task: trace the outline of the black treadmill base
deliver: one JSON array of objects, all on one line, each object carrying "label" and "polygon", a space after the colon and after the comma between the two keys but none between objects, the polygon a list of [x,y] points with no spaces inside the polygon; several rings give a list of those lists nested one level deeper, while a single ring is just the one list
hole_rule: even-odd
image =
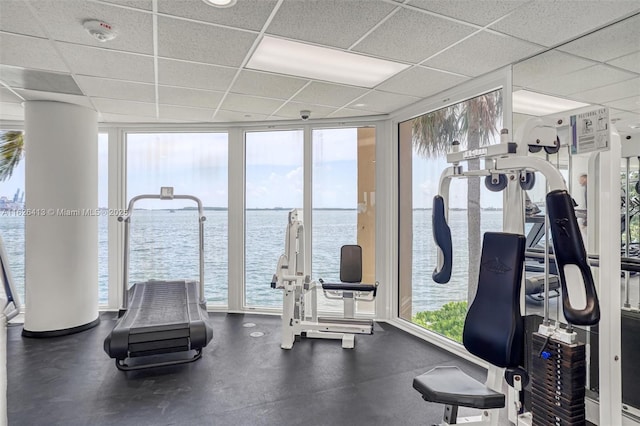
[{"label": "black treadmill base", "polygon": [[37,332],[35,331],[30,331],[23,328],[22,335],[23,337],[36,338],[47,338],[64,336],[81,332],[92,328],[96,326],[101,322],[99,317],[89,323],[82,325],[70,328],[60,330],[42,331]]}]

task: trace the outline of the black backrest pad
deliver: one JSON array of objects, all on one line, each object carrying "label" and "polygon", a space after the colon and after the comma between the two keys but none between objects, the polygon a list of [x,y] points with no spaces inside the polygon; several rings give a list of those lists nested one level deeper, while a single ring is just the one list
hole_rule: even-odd
[{"label": "black backrest pad", "polygon": [[[588,262],[586,252],[575,214],[572,198],[566,190],[555,190],[546,195],[546,206],[549,218],[556,263],[560,278],[563,296],[563,312],[566,319],[569,323],[577,325],[594,325],[598,323],[600,317],[599,304],[592,274]],[[586,305],[581,309],[575,308],[570,300],[565,273],[565,265],[575,265],[581,273],[586,297]]]},{"label": "black backrest pad", "polygon": [[341,248],[340,271],[340,281],[347,283],[358,283],[362,281],[362,248],[358,245],[345,245]]},{"label": "black backrest pad", "polygon": [[441,265],[437,265],[432,275],[434,281],[441,284],[446,283],[450,280],[452,269],[452,241],[450,228],[446,222],[444,200],[440,195],[434,196],[432,214],[432,228],[434,240],[437,246],[442,253],[444,262],[439,271],[438,268]]},{"label": "black backrest pad", "polygon": [[463,344],[473,354],[499,367],[516,367],[521,363],[524,338],[524,323],[520,309],[520,294],[526,238],[522,235],[516,234],[487,232],[484,235],[478,285],[476,295],[468,311],[463,330]]}]

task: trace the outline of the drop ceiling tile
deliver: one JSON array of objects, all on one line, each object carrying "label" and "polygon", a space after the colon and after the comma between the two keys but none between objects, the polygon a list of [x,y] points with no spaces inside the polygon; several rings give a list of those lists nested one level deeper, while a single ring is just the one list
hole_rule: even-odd
[{"label": "drop ceiling tile", "polygon": [[425,68],[417,66],[409,69],[391,78],[375,88],[382,91],[408,95],[416,97],[424,98],[440,92],[468,80],[468,78]]},{"label": "drop ceiling tile", "polygon": [[0,30],[3,31],[19,34],[30,35],[45,38],[46,35],[35,20],[29,9],[22,0],[3,0],[0,6]]},{"label": "drop ceiling tile", "polygon": [[595,62],[554,50],[550,50],[523,61],[514,65],[513,70],[513,84],[519,86],[525,87],[549,77],[549,75],[559,76],[595,65]]},{"label": "drop ceiling tile", "polygon": [[278,99],[288,99],[304,86],[309,81],[304,79],[248,70],[242,70],[236,81],[231,89],[232,93],[248,94]]},{"label": "drop ceiling tile", "polygon": [[362,97],[356,100],[347,107],[359,110],[380,113],[389,113],[419,101],[422,98],[411,96],[401,95],[392,93],[377,91],[371,91]]},{"label": "drop ceiling tile", "polygon": [[638,0],[592,0],[574,1],[564,0],[560,3],[553,1],[533,1],[516,10],[508,17],[490,27],[496,30],[522,39],[549,47],[574,38],[609,23],[634,11],[638,10]]},{"label": "drop ceiling tile", "polygon": [[607,62],[611,65],[631,71],[635,72],[640,74],[640,51]]},{"label": "drop ceiling tile", "polygon": [[7,102],[0,101],[0,119],[10,120],[15,119],[22,119],[24,116],[24,109],[22,105],[17,103]]},{"label": "drop ceiling tile", "polygon": [[299,102],[306,102],[329,106],[339,107],[343,106],[357,97],[367,93],[366,89],[314,81],[295,96],[292,100]]},{"label": "drop ceiling tile", "polygon": [[531,89],[549,94],[560,95],[569,95],[573,93],[577,93],[609,85],[635,77],[637,75],[623,71],[604,65],[600,64],[571,73],[560,76],[552,76],[548,78],[530,86]]},{"label": "drop ceiling tile", "polygon": [[217,65],[240,66],[257,36],[256,34],[238,30],[222,28],[210,25],[168,18],[160,16],[158,20],[158,33],[159,57],[181,59]]},{"label": "drop ceiling tile", "polygon": [[235,69],[224,67],[202,64],[197,64],[180,61],[164,59],[158,59],[158,81],[160,85],[187,87],[222,91],[226,91],[236,73]]},{"label": "drop ceiling tile", "polygon": [[473,0],[412,0],[407,4],[423,9],[460,20],[484,26],[516,9],[527,2],[527,0],[485,0],[481,1]]},{"label": "drop ceiling tile", "polygon": [[7,103],[21,103],[24,101],[20,97],[15,94],[8,89],[4,87],[0,87],[0,102]]},{"label": "drop ceiling tile", "polygon": [[155,102],[155,86],[151,84],[129,82],[120,80],[112,80],[101,78],[82,76],[77,76],[76,81],[86,96],[114,99],[139,101],[142,102]]},{"label": "drop ceiling tile", "polygon": [[307,110],[311,111],[310,119],[325,118],[334,111],[337,109],[307,103],[295,102],[289,102],[275,113],[275,115],[289,119],[295,119],[300,120],[300,110]]},{"label": "drop ceiling tile", "polygon": [[0,33],[0,63],[20,67],[62,72],[67,72],[69,71],[63,61],[53,47],[52,43],[46,39],[2,33]]},{"label": "drop ceiling tile", "polygon": [[[153,54],[152,18],[151,14],[142,12],[84,0],[66,0],[62,1],[38,0],[31,0],[47,33],[54,40],[124,51],[149,54]],[[113,26],[117,33],[117,38],[107,42],[100,42],[88,34],[82,24],[86,20],[102,20]]]},{"label": "drop ceiling tile", "polygon": [[626,111],[621,110],[613,108],[610,108],[609,111],[610,118],[615,122],[624,119],[631,118],[637,116],[637,114],[632,112]]},{"label": "drop ceiling tile", "polygon": [[232,111],[240,111],[252,114],[256,113],[259,114],[270,115],[284,103],[280,100],[257,97],[237,94],[229,93],[222,104],[221,109]]},{"label": "drop ceiling tile", "polygon": [[258,31],[262,29],[277,2],[276,0],[244,0],[239,2],[231,8],[218,8],[207,5],[203,1],[185,0],[158,0],[158,12],[160,13],[203,21],[234,27]]},{"label": "drop ceiling tile", "polygon": [[267,115],[234,111],[219,110],[216,115],[212,121],[219,122],[237,122],[258,121],[262,121],[267,119]]},{"label": "drop ceiling tile", "polygon": [[425,59],[473,32],[475,28],[456,23],[452,21],[413,11],[403,9],[394,15],[377,28],[353,49],[355,51],[374,55],[384,58],[417,63]]},{"label": "drop ceiling tile", "polygon": [[587,58],[603,62],[640,51],[640,15],[636,15],[621,22],[580,38],[574,41],[559,47],[558,49],[563,51]]},{"label": "drop ceiling tile", "polygon": [[152,10],[152,0],[102,0],[103,2],[115,4],[138,9],[147,10],[149,11]]},{"label": "drop ceiling tile", "polygon": [[379,115],[379,112],[362,110],[363,109],[353,109],[343,108],[333,112],[328,116],[331,118],[343,118],[358,117],[362,117],[374,115]]},{"label": "drop ceiling tile", "polygon": [[128,114],[101,113],[99,121],[102,123],[181,123],[185,121],[181,120],[163,119],[158,119],[154,117],[146,116],[140,116]]},{"label": "drop ceiling tile", "polygon": [[69,103],[85,107],[94,111],[94,107],[88,98],[84,96],[73,95],[32,90],[16,89],[16,92],[20,94],[27,101],[53,101]]},{"label": "drop ceiling tile", "polygon": [[541,51],[543,47],[516,39],[512,37],[495,34],[483,31],[469,38],[432,58],[424,63],[424,65],[466,75],[478,76],[512,63]]},{"label": "drop ceiling tile", "polygon": [[605,105],[618,109],[635,112],[640,112],[640,96],[633,96],[627,98],[614,101],[610,102],[605,102]]},{"label": "drop ceiling tile", "polygon": [[344,48],[348,48],[388,14],[397,7],[383,2],[374,2],[366,0],[333,0],[311,1],[285,0],[267,29],[266,33],[330,46]]},{"label": "drop ceiling tile", "polygon": [[640,96],[640,77],[621,82],[591,90],[572,94],[571,97],[577,100],[590,103],[597,103],[601,104],[605,102],[615,101],[616,100],[626,98],[633,95]]},{"label": "drop ceiling tile", "polygon": [[181,106],[159,105],[160,119],[165,119],[180,120],[192,122],[206,122],[210,121],[215,109],[194,108]]},{"label": "drop ceiling tile", "polygon": [[201,108],[216,109],[223,95],[223,92],[208,91],[191,89],[176,87],[159,86],[159,103],[169,105],[193,107]]},{"label": "drop ceiling tile", "polygon": [[99,49],[91,47],[62,43],[58,43],[58,48],[65,59],[69,64],[71,70],[74,74],[109,78],[114,79],[153,83],[154,81],[154,66],[152,57],[110,50]]},{"label": "drop ceiling tile", "polygon": [[98,98],[93,98],[93,103],[101,113],[122,114],[129,114],[144,117],[156,117],[156,108],[154,103],[148,103]]}]

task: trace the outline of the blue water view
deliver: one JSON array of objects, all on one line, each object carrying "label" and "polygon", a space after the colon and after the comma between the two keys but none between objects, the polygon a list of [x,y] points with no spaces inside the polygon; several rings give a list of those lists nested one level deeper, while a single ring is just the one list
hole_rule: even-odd
[{"label": "blue water view", "polygon": [[[158,279],[198,279],[198,233],[197,212],[193,210],[139,210],[132,216],[130,248],[130,282]],[[414,210],[412,289],[412,312],[435,309],[452,300],[466,300],[467,288],[467,211],[451,210],[449,217],[455,255],[453,275],[450,283],[445,286],[433,283],[431,277],[436,261],[432,235],[430,210]],[[246,251],[245,255],[246,305],[279,307],[282,302],[282,293],[269,287],[279,256],[283,253],[288,210],[247,210],[246,215]],[[313,214],[313,279],[337,280],[339,276],[339,252],[342,244],[355,244],[357,240],[357,214],[355,210],[315,210]],[[224,210],[207,210],[205,225],[205,295],[210,305],[226,305],[228,282],[228,212]],[[5,243],[13,278],[24,302],[24,217],[5,215],[0,218],[0,232]],[[98,274],[100,303],[106,304],[108,299],[108,248],[107,217],[99,216]],[[502,222],[502,211],[482,211],[482,231],[500,230]],[[116,282],[121,283],[121,278],[117,277]]]}]

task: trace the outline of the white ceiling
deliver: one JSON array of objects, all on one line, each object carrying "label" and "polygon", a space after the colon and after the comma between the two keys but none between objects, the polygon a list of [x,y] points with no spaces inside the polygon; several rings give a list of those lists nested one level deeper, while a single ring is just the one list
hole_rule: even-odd
[{"label": "white ceiling", "polygon": [[[310,110],[312,118],[368,116],[389,113],[485,73],[545,52],[517,65],[513,84],[547,94],[559,94],[577,100],[607,104],[620,119],[640,116],[640,0],[582,0],[578,1],[514,0],[239,0],[234,7],[222,9],[210,7],[200,0],[0,0],[0,120],[23,120],[23,100],[50,99],[80,104],[99,111],[101,122],[225,122],[298,119],[300,110]],[[284,38],[405,63],[411,67],[371,89],[251,70],[245,66],[262,37],[267,35]],[[118,38],[104,44],[95,40],[82,28],[83,20],[100,19],[116,27]],[[81,94],[58,93],[75,81]],[[16,77],[30,72],[27,86]],[[56,76],[31,71],[55,72]]]}]

